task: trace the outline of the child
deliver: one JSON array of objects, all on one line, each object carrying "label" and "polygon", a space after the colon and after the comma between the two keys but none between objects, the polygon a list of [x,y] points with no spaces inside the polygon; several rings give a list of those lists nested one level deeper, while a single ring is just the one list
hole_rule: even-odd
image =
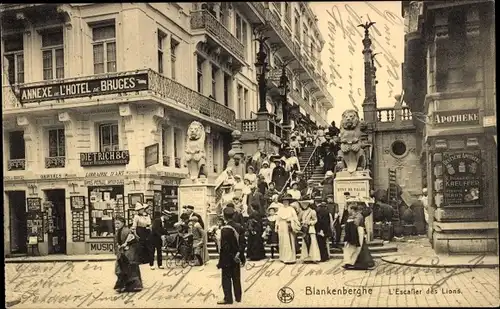
[{"label": "child", "polygon": [[217,224],[217,225],[211,227],[209,230],[210,237],[215,241],[217,251],[220,252],[221,229],[225,224],[223,217],[218,217]]},{"label": "child", "polygon": [[282,204],[278,202],[279,195],[277,194],[276,194],[271,197],[271,203],[268,208],[268,209],[272,207],[277,211]]},{"label": "child", "polygon": [[274,259],[274,250],[278,248],[278,235],[276,231],[276,220],[277,216],[276,214],[277,210],[277,206],[270,206],[268,209],[268,214],[265,231],[264,230],[263,237],[264,239],[267,243],[271,250],[271,258]]}]

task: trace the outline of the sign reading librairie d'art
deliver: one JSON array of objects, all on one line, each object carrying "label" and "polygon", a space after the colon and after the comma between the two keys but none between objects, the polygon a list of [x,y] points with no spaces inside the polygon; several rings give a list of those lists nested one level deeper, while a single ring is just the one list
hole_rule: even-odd
[{"label": "sign reading librairie d'art", "polygon": [[123,150],[121,151],[114,151],[96,152],[80,153],[80,163],[82,167],[95,166],[102,166],[121,165],[125,165],[129,163],[130,158],[128,150]]},{"label": "sign reading librairie d'art", "polygon": [[433,115],[434,121],[434,125],[439,126],[446,126],[459,124],[464,125],[470,125],[479,124],[479,109],[469,109],[467,110],[462,110],[444,111],[434,112]]},{"label": "sign reading librairie d'art", "polygon": [[119,93],[144,90],[148,89],[148,77],[147,73],[131,73],[129,74],[95,79],[81,80],[69,82],[49,84],[20,88],[20,102],[21,104],[59,99],[74,98],[79,97],[105,95],[115,93]]}]

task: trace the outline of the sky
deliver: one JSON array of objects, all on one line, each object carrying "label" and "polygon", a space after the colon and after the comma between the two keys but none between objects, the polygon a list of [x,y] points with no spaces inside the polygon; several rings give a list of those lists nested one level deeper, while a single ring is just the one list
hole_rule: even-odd
[{"label": "sky", "polygon": [[394,95],[401,94],[402,88],[401,66],[404,55],[404,21],[401,15],[401,1],[353,2],[332,2],[310,2],[310,6],[317,16],[320,31],[326,42],[321,55],[324,69],[327,74],[328,88],[334,99],[334,108],[328,112],[328,121],[340,122],[342,112],[356,107],[362,117],[362,103],[364,99],[364,63],[362,51],[363,47],[362,40],[364,36],[364,29],[357,26],[368,21],[377,23],[369,29],[372,37],[372,47],[373,53],[381,53],[375,57],[377,69],[377,93],[378,107],[392,107],[395,102]]}]

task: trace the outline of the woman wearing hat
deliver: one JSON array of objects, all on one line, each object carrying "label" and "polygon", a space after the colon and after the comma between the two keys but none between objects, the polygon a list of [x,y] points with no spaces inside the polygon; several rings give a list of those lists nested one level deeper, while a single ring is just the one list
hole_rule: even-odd
[{"label": "woman wearing hat", "polygon": [[150,264],[151,269],[155,269],[154,264],[154,255],[153,246],[151,242],[151,218],[147,212],[148,204],[141,204],[140,202],[136,202],[135,208],[136,214],[133,219],[132,231],[138,236],[139,240],[139,251],[140,259],[142,264]]},{"label": "woman wearing hat", "polygon": [[262,162],[262,167],[260,168],[259,175],[263,176],[266,183],[268,184],[271,182],[272,170],[268,161],[266,160]]},{"label": "woman wearing hat", "polygon": [[249,165],[247,168],[247,172],[244,176],[244,180],[249,180],[251,185],[256,185],[257,183],[257,175],[255,174],[255,170],[253,166]]},{"label": "woman wearing hat", "polygon": [[283,206],[278,209],[276,225],[276,232],[278,233],[279,243],[279,250],[280,260],[285,263],[290,264],[296,262],[296,235],[300,230],[300,224],[296,212],[293,207],[290,206],[290,203],[295,201],[291,195],[288,194],[283,197],[282,202]]},{"label": "woman wearing hat", "polygon": [[287,161],[286,163],[289,169],[290,173],[292,173],[293,180],[294,179],[296,179],[296,173],[300,171],[300,164],[295,151],[292,149],[290,152],[290,157],[286,159]]},{"label": "woman wearing hat", "polygon": [[117,217],[115,220],[116,235],[115,236],[116,254],[117,256],[115,264],[115,272],[117,279],[114,288],[118,293],[129,292],[136,292],[141,291],[143,287],[141,275],[139,266],[141,262],[139,255],[139,245],[136,237],[132,231],[127,227],[125,225],[125,218],[121,217]]},{"label": "woman wearing hat", "polygon": [[278,197],[276,194],[276,204],[273,203],[268,209],[268,214],[267,219],[265,223],[265,230],[263,238],[266,240],[267,246],[269,246],[271,250],[271,258],[274,259],[274,252],[276,248],[277,250],[278,244],[278,233],[276,232],[276,228],[277,212],[279,208],[277,204]]},{"label": "woman wearing hat", "polygon": [[286,192],[291,195],[295,200],[301,200],[301,193],[298,189],[298,183],[296,181],[292,181],[291,184],[291,189],[290,189]]},{"label": "woman wearing hat", "polygon": [[315,263],[320,261],[321,257],[317,239],[315,226],[318,221],[317,214],[313,208],[313,203],[310,205],[304,201],[301,205],[302,210],[300,218],[302,235],[303,239],[301,249],[301,260],[305,262],[313,262]]},{"label": "woman wearing hat", "polygon": [[359,202],[346,201],[346,206],[348,209],[349,217],[347,220],[345,227],[345,239],[344,237],[345,246],[343,250],[344,256],[344,268],[349,269],[353,269],[366,270],[371,268],[374,266],[374,262],[367,245],[367,241],[365,227],[364,218],[360,211]]},{"label": "woman wearing hat", "polygon": [[327,171],[324,179],[321,183],[323,185],[322,196],[323,199],[326,200],[328,195],[333,194],[334,180],[334,175],[332,171]]},{"label": "woman wearing hat", "polygon": [[284,160],[278,160],[280,161],[276,161],[276,166],[273,170],[272,175],[272,180],[275,184],[276,189],[281,192],[287,181],[288,181],[289,175],[284,166],[286,164]]},{"label": "woman wearing hat", "polygon": [[205,265],[209,258],[208,250],[207,245],[207,234],[199,222],[198,217],[194,216],[189,218],[189,224],[190,232],[193,236],[193,244],[194,254],[199,266]]}]

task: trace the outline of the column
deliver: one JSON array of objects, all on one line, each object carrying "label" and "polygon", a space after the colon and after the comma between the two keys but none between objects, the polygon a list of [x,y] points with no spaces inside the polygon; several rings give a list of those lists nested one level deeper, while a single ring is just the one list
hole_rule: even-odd
[{"label": "column", "polygon": [[124,125],[125,131],[124,133],[126,138],[127,144],[126,148],[129,152],[130,159],[129,163],[126,167],[126,171],[137,171],[143,166],[144,162],[140,162],[139,158],[140,151],[144,151],[137,143],[139,136],[137,135],[138,131],[135,130],[137,126],[137,112],[133,106],[129,104],[122,104],[119,108],[119,113],[122,118]]},{"label": "column", "polygon": [[17,125],[24,130],[25,152],[25,171],[36,171],[40,169],[39,163],[40,159],[40,155],[39,142],[38,140],[40,136],[37,132],[35,125],[35,120],[31,118],[24,116],[18,116],[17,119]]}]

